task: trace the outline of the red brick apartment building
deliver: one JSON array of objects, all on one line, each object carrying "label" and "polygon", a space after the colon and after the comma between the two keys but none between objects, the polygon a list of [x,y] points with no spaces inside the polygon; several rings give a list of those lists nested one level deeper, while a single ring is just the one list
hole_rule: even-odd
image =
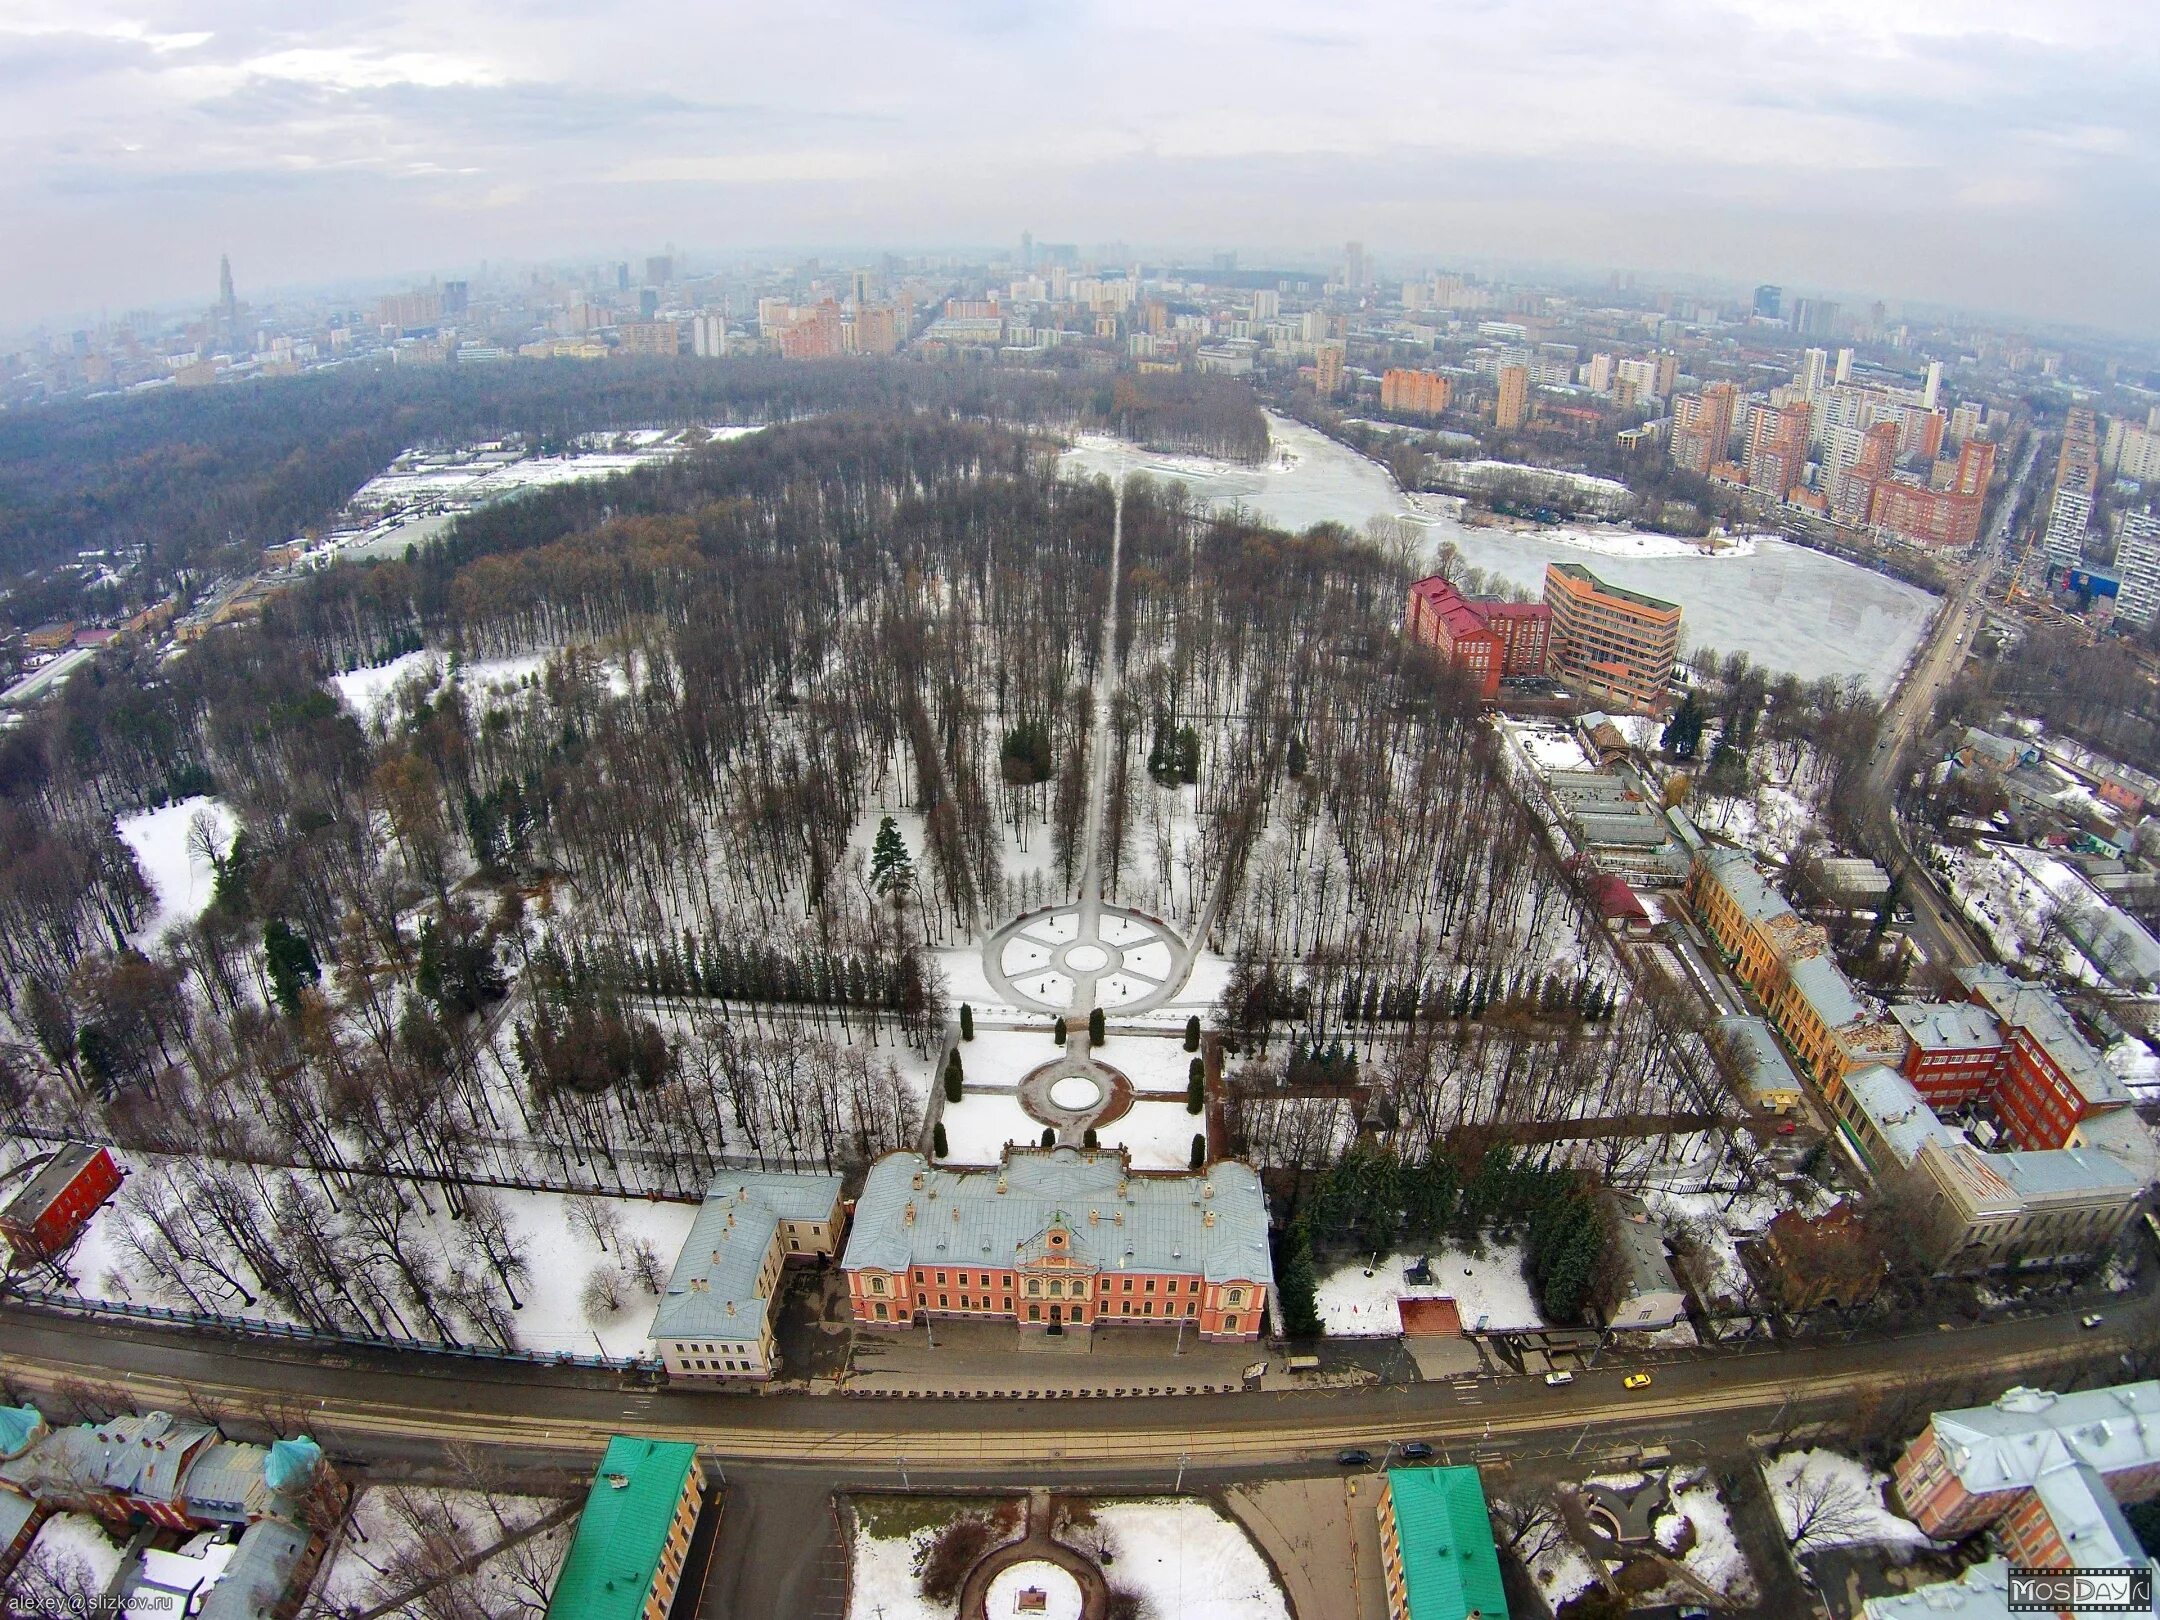
[{"label": "red brick apartment building", "polygon": [[0,1213],[0,1237],[5,1237],[17,1254],[26,1258],[47,1258],[59,1255],[73,1243],[97,1209],[119,1189],[124,1174],[105,1146],[71,1143],[54,1153]]},{"label": "red brick apartment building", "polygon": [[1473,677],[1486,701],[1495,698],[1502,678],[1541,675],[1546,671],[1552,613],[1547,605],[1466,597],[1438,575],[1415,582],[1410,591],[1405,629],[1420,642],[1433,647]]},{"label": "red brick apartment building", "polygon": [[1975,1004],[1994,1018],[2004,1043],[2002,1061],[1989,1098],[2002,1125],[2021,1149],[2054,1149],[2070,1144],[2082,1121],[2128,1107],[2132,1100],[2126,1087],[2076,1029],[2068,1013],[2052,993],[1999,967],[1981,966],[1959,972]]}]

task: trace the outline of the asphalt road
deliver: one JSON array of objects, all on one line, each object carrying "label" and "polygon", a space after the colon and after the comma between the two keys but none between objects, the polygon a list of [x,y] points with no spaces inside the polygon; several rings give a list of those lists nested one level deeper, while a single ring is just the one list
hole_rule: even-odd
[{"label": "asphalt road", "polygon": [[69,1380],[122,1389],[139,1404],[209,1411],[238,1424],[255,1415],[308,1425],[335,1453],[371,1461],[431,1461],[452,1443],[497,1450],[509,1464],[576,1464],[618,1431],[657,1433],[696,1441],[720,1463],[753,1463],[891,1484],[925,1479],[1158,1481],[1181,1461],[1200,1468],[1328,1464],[1337,1448],[1418,1438],[1456,1449],[1533,1447],[1585,1431],[1634,1430],[1669,1439],[1742,1430],[1783,1408],[1836,1412],[1861,1392],[1940,1372],[2004,1383],[2042,1377],[2065,1361],[2128,1349],[2132,1332],[2150,1335],[2157,1312],[2149,1294],[2116,1301],[2104,1330],[2080,1333],[2066,1317],[1997,1322],[1905,1337],[1708,1356],[1656,1364],[1649,1389],[1624,1390],[1625,1364],[1611,1362],[1557,1391],[1532,1378],[1488,1379],[1469,1392],[1441,1383],[1149,1399],[1030,1401],[893,1400],[787,1392],[628,1391],[542,1370],[506,1371],[411,1355],[391,1365],[334,1365],[267,1348],[6,1310],[4,1374],[14,1387],[47,1397]]}]

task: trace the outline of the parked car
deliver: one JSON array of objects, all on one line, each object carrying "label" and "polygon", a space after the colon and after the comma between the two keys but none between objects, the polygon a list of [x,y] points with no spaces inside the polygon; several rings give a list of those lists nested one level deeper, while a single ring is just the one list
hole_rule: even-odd
[{"label": "parked car", "polygon": [[1790,1136],[1796,1134],[1798,1127],[1795,1121],[1788,1120],[1781,1123],[1776,1130],[1776,1134],[1782,1136]]},{"label": "parked car", "polygon": [[2104,1323],[2105,1317],[2099,1313],[2091,1313],[2082,1317],[2080,1324],[2083,1329],[2089,1330],[2097,1328]]},{"label": "parked car", "polygon": [[1407,1461],[1420,1461],[1429,1460],[1435,1455],[1433,1446],[1423,1441],[1411,1441],[1401,1444],[1398,1449],[1400,1456]]},{"label": "parked car", "polygon": [[1650,1386],[1653,1380],[1652,1374],[1646,1371],[1641,1371],[1629,1374],[1623,1379],[1624,1387],[1631,1390],[1644,1388]]},{"label": "parked car", "polygon": [[1367,1468],[1372,1466],[1373,1460],[1369,1451],[1362,1448],[1350,1447],[1339,1450],[1336,1460],[1339,1466],[1347,1468]]},{"label": "parked car", "polygon": [[1547,1372],[1544,1376],[1544,1383],[1550,1387],[1561,1387],[1571,1384],[1574,1380],[1575,1376],[1574,1372],[1566,1370],[1555,1370]]}]

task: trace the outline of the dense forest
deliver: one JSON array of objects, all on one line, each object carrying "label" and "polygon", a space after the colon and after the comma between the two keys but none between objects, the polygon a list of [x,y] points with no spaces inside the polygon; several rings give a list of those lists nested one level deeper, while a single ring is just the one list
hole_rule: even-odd
[{"label": "dense forest", "polygon": [[1249,389],[1228,379],[1147,378],[1137,386],[1066,372],[937,367],[902,361],[803,365],[763,359],[713,360],[520,361],[486,366],[351,366],[241,385],[68,404],[0,416],[0,580],[18,581],[3,607],[17,625],[72,608],[66,580],[39,587],[25,578],[84,549],[146,554],[149,569],[135,587],[142,601],[167,593],[180,568],[249,569],[255,550],[322,523],[401,451],[517,436],[538,450],[558,450],[585,434],[623,427],[783,421],[832,410],[922,411],[1056,428],[1118,428],[1153,446],[1258,458],[1266,449],[1266,427]]}]

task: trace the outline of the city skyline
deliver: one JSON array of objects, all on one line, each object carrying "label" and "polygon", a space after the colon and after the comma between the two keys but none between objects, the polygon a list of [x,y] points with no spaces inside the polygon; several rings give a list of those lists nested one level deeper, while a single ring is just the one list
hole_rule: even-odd
[{"label": "city skyline", "polygon": [[2103,0],[2031,12],[2001,4],[1916,6],[1890,17],[1842,0],[1794,30],[1758,0],[1732,0],[1704,14],[1659,4],[1449,17],[1377,6],[1310,20],[1281,6],[1172,20],[1117,5],[1043,18],[1012,8],[957,4],[899,21],[846,6],[776,24],[657,10],[598,23],[555,5],[496,5],[418,21],[396,6],[342,8],[334,21],[297,30],[248,5],[190,4],[149,20],[106,6],[48,21],[19,6],[0,12],[0,73],[10,81],[0,202],[43,249],[0,268],[0,298],[27,319],[208,297],[218,254],[232,254],[243,287],[396,277],[428,264],[575,260],[668,241],[716,255],[850,238],[913,252],[1038,234],[1198,251],[1364,240],[1380,267],[1473,259],[1576,264],[1831,289],[2149,334],[2155,327],[2137,271],[2153,250],[2154,60]]}]

